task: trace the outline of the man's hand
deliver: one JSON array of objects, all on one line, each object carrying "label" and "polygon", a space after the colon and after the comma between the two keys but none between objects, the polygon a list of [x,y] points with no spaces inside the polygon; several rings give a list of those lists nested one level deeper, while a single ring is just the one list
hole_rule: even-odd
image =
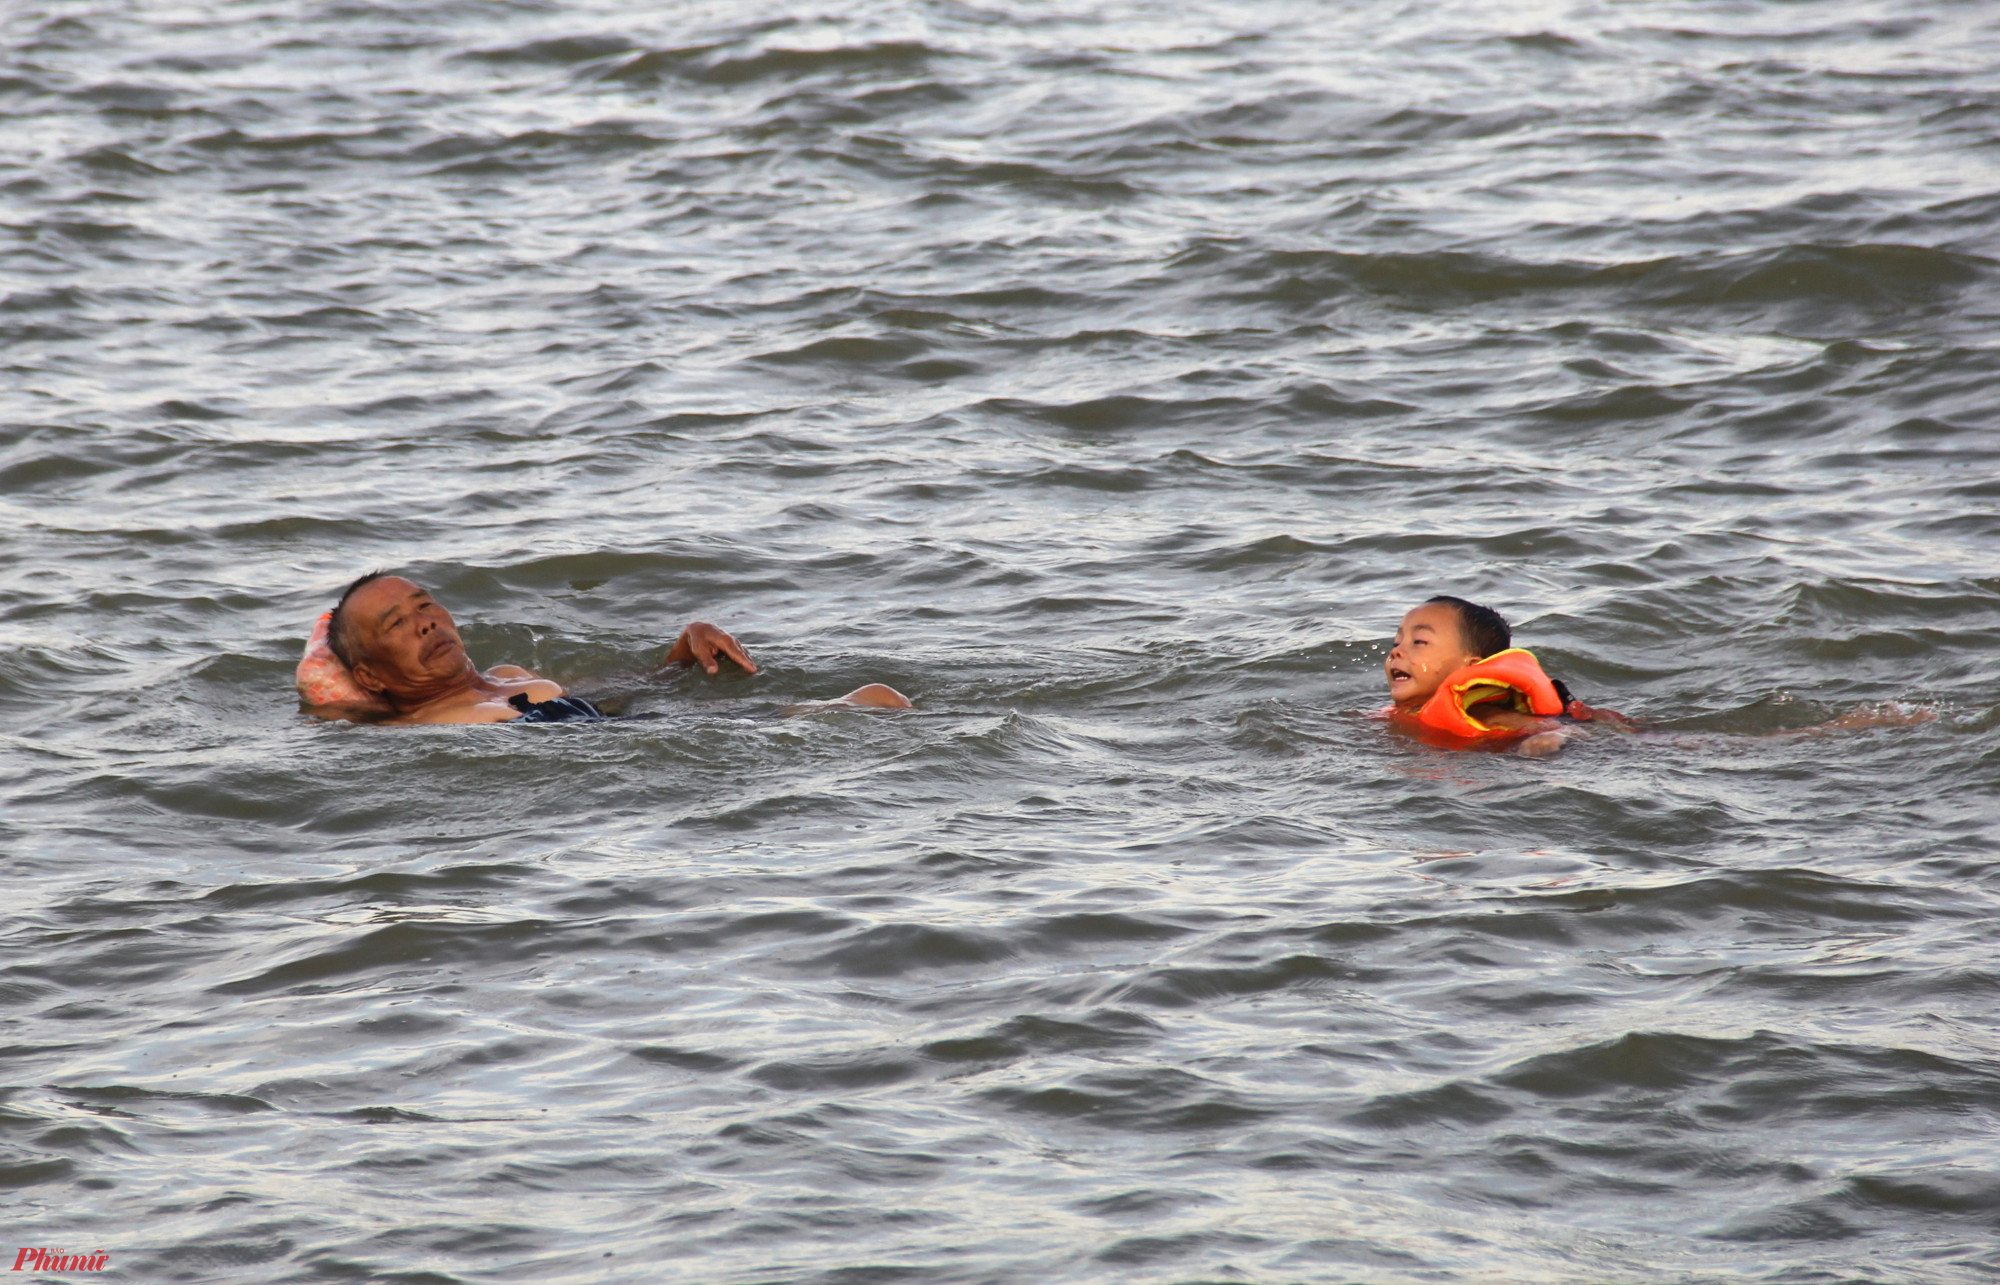
[{"label": "man's hand", "polygon": [[685,628],[663,660],[663,665],[698,664],[710,675],[719,673],[719,658],[727,657],[749,673],[755,674],[758,668],[741,646],[731,635],[709,623],[696,621]]}]

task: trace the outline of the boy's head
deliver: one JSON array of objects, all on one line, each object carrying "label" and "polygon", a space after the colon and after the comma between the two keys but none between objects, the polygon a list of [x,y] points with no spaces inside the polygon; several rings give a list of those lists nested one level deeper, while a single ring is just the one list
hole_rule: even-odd
[{"label": "boy's head", "polygon": [[1447,594],[1432,597],[1405,615],[1384,664],[1392,699],[1398,706],[1415,707],[1428,700],[1451,673],[1511,646],[1511,631],[1505,620],[1494,610]]}]

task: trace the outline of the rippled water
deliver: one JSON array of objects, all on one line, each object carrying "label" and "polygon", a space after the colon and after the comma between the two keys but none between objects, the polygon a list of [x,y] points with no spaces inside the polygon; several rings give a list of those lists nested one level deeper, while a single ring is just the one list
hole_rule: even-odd
[{"label": "rippled water", "polygon": [[[13,1245],[109,1252],[107,1279],[150,1282],[1981,1281],[1999,1278],[2000,528],[2000,14],[1984,2],[979,4],[62,2],[0,13],[0,849],[6,853],[2,1182]],[[352,575],[403,567],[458,612],[476,658],[530,664],[644,719],[593,727],[384,729],[322,724],[297,712],[289,677],[308,623]],[[1408,604],[1443,589],[1493,602],[1578,694],[1646,719],[1645,734],[1578,742],[1551,761],[1425,749],[1376,723],[1383,640]],[[767,667],[756,677],[651,673],[672,634],[697,615],[733,628]],[[1781,734],[1878,701],[1936,713],[1934,723],[1843,734]],[[908,715],[786,711],[878,678],[917,697]]]}]

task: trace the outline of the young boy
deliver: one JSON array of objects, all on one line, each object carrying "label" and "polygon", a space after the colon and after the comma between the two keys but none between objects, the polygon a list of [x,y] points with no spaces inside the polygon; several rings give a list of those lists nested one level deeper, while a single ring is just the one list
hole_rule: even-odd
[{"label": "young boy", "polygon": [[1628,726],[1626,719],[1609,711],[1596,711],[1571,698],[1563,684],[1548,677],[1530,652],[1511,648],[1511,629],[1494,610],[1453,596],[1439,595],[1406,613],[1384,664],[1393,705],[1387,713],[1390,719],[1442,744],[1461,747],[1480,742],[1517,743],[1521,754],[1537,757],[1555,753],[1572,732],[1569,724],[1597,719]]},{"label": "young boy", "polygon": [[[1633,721],[1614,711],[1594,708],[1572,698],[1563,684],[1545,674],[1531,653],[1511,647],[1511,629],[1497,611],[1459,598],[1440,594],[1405,615],[1384,665],[1393,704],[1385,713],[1390,720],[1430,742],[1455,749],[1486,742],[1501,747],[1517,744],[1521,754],[1536,757],[1552,754],[1585,723],[1599,723],[1620,731],[1636,730]],[[1817,725],[1763,734],[1768,735],[1811,735],[1876,728],[1912,726],[1936,720],[1936,712],[1889,703],[1862,707]]]}]

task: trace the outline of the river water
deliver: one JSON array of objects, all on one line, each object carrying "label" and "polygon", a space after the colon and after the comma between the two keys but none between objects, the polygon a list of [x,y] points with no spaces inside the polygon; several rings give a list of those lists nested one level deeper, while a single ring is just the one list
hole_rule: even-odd
[{"label": "river water", "polygon": [[[2000,12],[1983,0],[1038,3],[53,0],[0,15],[0,1002],[6,1244],[107,1252],[105,1279],[136,1282],[1936,1282],[2000,1280],[2000,706]],[[529,664],[639,719],[584,727],[387,729],[323,724],[298,712],[290,675],[308,625],[353,575],[402,568],[457,613],[476,659]],[[1646,722],[1544,759],[1427,749],[1380,724],[1383,643],[1405,608],[1440,590],[1491,602],[1579,694]],[[660,651],[696,617],[736,631],[763,673],[657,673]],[[907,715],[795,709],[873,679],[916,698]],[[1838,733],[1798,730],[1881,704],[1935,721]]]}]

